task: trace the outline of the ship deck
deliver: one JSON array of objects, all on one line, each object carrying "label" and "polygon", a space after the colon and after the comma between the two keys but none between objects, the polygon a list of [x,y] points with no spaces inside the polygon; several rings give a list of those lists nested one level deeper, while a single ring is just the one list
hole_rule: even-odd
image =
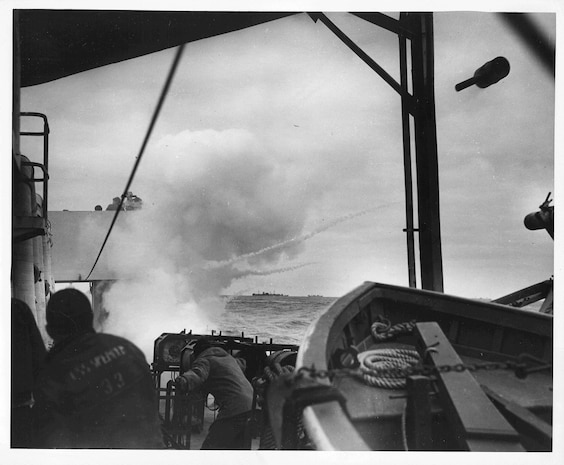
[{"label": "ship deck", "polygon": [[[213,396],[209,394],[205,405],[201,408],[195,408],[197,413],[192,416],[192,426],[187,447],[179,447],[173,444],[171,448],[186,448],[190,450],[200,450],[203,443],[207,435],[209,428],[214,421],[217,415],[217,411],[214,410],[214,400]],[[259,437],[257,437],[252,439],[251,450],[259,450]],[[160,413],[163,418],[165,417],[165,403],[161,399]],[[184,428],[182,431],[186,433],[189,428]]]}]

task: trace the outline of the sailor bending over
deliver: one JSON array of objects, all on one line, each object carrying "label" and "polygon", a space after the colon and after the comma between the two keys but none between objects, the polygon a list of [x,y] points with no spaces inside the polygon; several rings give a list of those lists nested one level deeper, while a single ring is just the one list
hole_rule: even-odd
[{"label": "sailor bending over", "polygon": [[206,396],[209,391],[214,397],[216,403],[219,407],[219,413],[216,420],[210,427],[201,449],[250,449],[251,442],[247,427],[250,416],[252,405],[253,388],[244,375],[242,366],[237,359],[220,347],[213,347],[207,339],[200,339],[194,347],[194,355],[195,359],[190,370],[178,377],[176,381],[177,388],[181,391],[188,391],[202,390]]}]

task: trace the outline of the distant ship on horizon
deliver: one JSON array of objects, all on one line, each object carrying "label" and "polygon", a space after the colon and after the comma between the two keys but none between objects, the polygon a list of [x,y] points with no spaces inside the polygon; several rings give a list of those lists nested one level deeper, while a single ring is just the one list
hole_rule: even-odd
[{"label": "distant ship on horizon", "polygon": [[265,292],[261,292],[259,293],[253,293],[252,296],[289,296],[286,294],[275,293]]}]

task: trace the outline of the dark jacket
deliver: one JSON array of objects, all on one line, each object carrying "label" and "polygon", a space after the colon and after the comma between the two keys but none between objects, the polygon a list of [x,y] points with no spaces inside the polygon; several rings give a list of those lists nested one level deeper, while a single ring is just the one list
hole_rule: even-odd
[{"label": "dark jacket", "polygon": [[27,304],[17,299],[12,299],[11,320],[11,394],[12,408],[31,402],[35,381],[43,365],[47,353],[33,314]]},{"label": "dark jacket", "polygon": [[32,395],[37,377],[43,365],[46,354],[46,350],[41,336],[36,324],[35,318],[30,308],[23,301],[12,298],[11,321],[11,418],[10,445],[14,448],[28,448],[33,445],[32,432],[32,415],[31,408],[33,401]]},{"label": "dark jacket", "polygon": [[216,347],[212,347],[203,351],[195,360],[190,370],[182,375],[187,381],[189,390],[195,390],[200,389],[213,395],[216,403],[219,407],[219,413],[216,420],[228,418],[251,410],[253,390],[251,385],[244,375],[242,368],[235,358],[223,349]]},{"label": "dark jacket", "polygon": [[48,448],[141,448],[146,449],[163,447],[156,394],[149,367],[142,352],[128,340],[108,334],[98,334],[91,331],[57,345],[49,353],[46,366],[39,378],[35,395],[36,402],[34,407],[37,447]]}]

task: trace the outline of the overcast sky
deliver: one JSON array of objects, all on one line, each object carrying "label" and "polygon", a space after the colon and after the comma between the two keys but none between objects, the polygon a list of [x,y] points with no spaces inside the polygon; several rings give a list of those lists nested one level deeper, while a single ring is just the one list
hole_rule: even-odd
[{"label": "overcast sky", "polygon": [[[190,274],[189,295],[274,291],[294,295],[320,294],[339,297],[367,280],[402,285],[408,285],[406,249],[400,106],[399,96],[320,22],[300,14],[237,32],[188,44],[160,117],[131,190],[143,199],[145,207],[125,230],[115,232],[127,244],[114,251],[117,267],[130,278],[146,267],[180,280]],[[440,205],[445,292],[470,297],[494,298],[548,278],[553,274],[553,242],[545,231],[528,231],[523,225],[524,215],[537,209],[549,192],[554,192],[554,79],[496,14],[473,12],[439,12],[434,15],[436,111],[440,181]],[[125,187],[174,54],[172,49],[22,90],[21,110],[47,113],[51,130],[49,210],[93,210],[96,205],[107,206]],[[399,81],[397,37],[347,13],[332,12],[327,16]],[[498,56],[505,56],[512,66],[509,76],[487,89],[472,87],[456,93],[454,85],[472,76],[477,67]],[[552,41],[555,37],[555,14],[545,13],[532,16]],[[22,143],[22,152],[32,157],[34,148]]]},{"label": "overcast sky", "polygon": [[[146,329],[147,355],[155,334],[186,327],[186,311],[219,294],[274,291],[295,295],[320,294],[339,297],[365,281],[408,285],[406,250],[400,108],[399,96],[321,24],[302,14],[222,36],[188,44],[159,120],[131,190],[144,200],[144,210],[127,215],[126,227],[116,230],[106,252],[116,270],[128,279],[114,290],[112,314],[127,338]],[[470,297],[495,298],[550,277],[553,273],[553,242],[545,231],[528,231],[523,224],[524,215],[535,210],[554,188],[555,81],[495,14],[474,12],[435,13],[435,80],[444,279],[446,293]],[[123,193],[175,51],[170,50],[23,89],[21,110],[46,113],[51,127],[49,210],[91,211]],[[349,2],[324,8],[298,7],[299,11],[335,11],[327,16],[399,81],[397,41],[395,36],[340,10],[367,11],[384,5],[403,6],[406,2]],[[454,91],[455,84],[470,77],[478,67],[500,55],[511,63],[510,75],[491,88]],[[22,1],[1,1],[4,45],[11,42],[11,7],[40,8],[56,7],[77,8],[77,2]],[[554,9],[558,1],[490,2],[455,2],[463,10],[511,11],[514,3],[531,10]],[[553,41],[556,27],[554,14],[534,14],[534,19]],[[131,8],[132,2],[80,2],[81,8]],[[4,81],[5,129],[10,119],[11,86]],[[412,7],[433,9],[437,2],[411,2]],[[159,7],[186,8],[184,4],[161,0]],[[35,159],[35,148],[24,143],[21,152]],[[137,1],[136,9],[155,8],[155,2]],[[2,183],[5,205],[10,195],[8,182]],[[176,311],[176,315],[153,312],[162,307]],[[11,60],[11,47],[5,47],[5,64]],[[138,298],[132,302],[120,301],[117,295]],[[8,264],[7,238],[2,261]],[[242,2],[223,2],[224,9]]]}]

